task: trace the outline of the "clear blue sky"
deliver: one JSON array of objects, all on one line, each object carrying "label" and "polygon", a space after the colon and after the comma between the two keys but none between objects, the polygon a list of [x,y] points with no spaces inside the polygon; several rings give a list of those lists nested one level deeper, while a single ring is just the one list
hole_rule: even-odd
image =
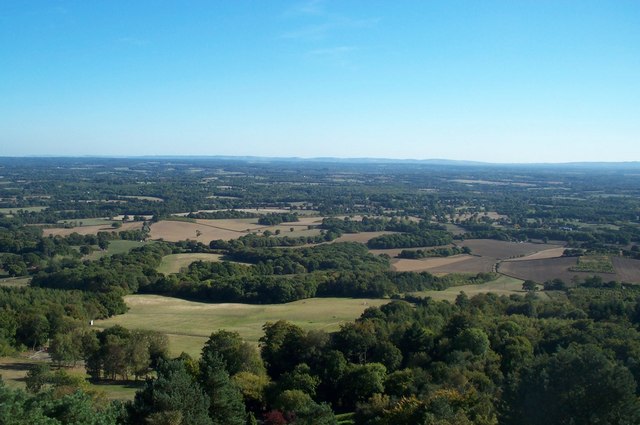
[{"label": "clear blue sky", "polygon": [[0,5],[0,155],[207,155],[314,156],[461,159],[497,162],[640,161],[640,0],[374,1],[141,1],[23,1],[1,0]]}]

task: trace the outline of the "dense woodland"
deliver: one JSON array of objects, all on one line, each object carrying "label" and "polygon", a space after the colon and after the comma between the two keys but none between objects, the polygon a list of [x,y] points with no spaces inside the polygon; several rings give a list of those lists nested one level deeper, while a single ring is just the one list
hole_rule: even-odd
[{"label": "dense woodland", "polygon": [[[455,244],[468,238],[563,243],[566,256],[607,255],[640,260],[640,173],[637,165],[493,166],[409,162],[405,163],[257,161],[209,159],[0,158],[0,284],[0,324],[0,357],[46,347],[52,362],[35,366],[26,377],[26,391],[10,388],[0,381],[0,424],[350,424],[640,424],[640,291],[636,281],[608,281],[598,275],[567,281],[525,282],[526,296],[459,295],[455,303],[414,296],[410,292],[484,283],[496,279],[496,273],[471,273],[436,276],[426,272],[398,272],[391,269],[389,255],[373,255],[369,249],[399,249],[398,258],[413,259],[474,254]],[[125,294],[158,294],[208,302],[283,303],[311,297],[354,297],[389,298],[390,304],[367,309],[360,318],[332,333],[306,330],[284,320],[265,324],[259,348],[243,341],[239,334],[214,329],[199,358],[169,356],[166,335],[117,327],[96,331],[88,325],[93,320],[126,313]],[[265,226],[299,222],[306,213],[322,217],[313,236],[246,233],[232,240],[166,242],[150,240],[150,229],[161,220],[253,218]],[[146,380],[132,402],[110,402],[87,388],[85,381],[65,372],[74,365],[84,365],[92,381]],[[157,272],[164,255],[209,252],[222,255],[221,262],[196,261],[174,274]],[[94,219],[120,217],[109,230],[86,235],[44,236],[44,229],[69,227]],[[123,253],[97,256],[119,241],[143,241],[147,244]],[[367,242],[331,242],[345,234],[383,232]],[[138,230],[121,230],[122,222],[141,222]],[[281,209],[289,212],[261,213],[259,209]],[[29,284],[9,285],[17,278]],[[549,296],[536,296],[540,288]]]}]

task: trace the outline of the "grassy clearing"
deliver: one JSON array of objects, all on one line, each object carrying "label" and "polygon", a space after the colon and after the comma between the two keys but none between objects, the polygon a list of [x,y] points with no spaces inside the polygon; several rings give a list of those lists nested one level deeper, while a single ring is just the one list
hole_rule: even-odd
[{"label": "grassy clearing", "polygon": [[200,253],[188,253],[184,254],[172,254],[163,257],[160,265],[157,270],[159,272],[165,274],[178,273],[183,267],[187,267],[192,263],[196,261],[203,261],[214,262],[219,261],[222,256],[218,254]]},{"label": "grassy clearing", "polygon": [[212,332],[222,329],[239,332],[242,337],[255,344],[262,335],[262,327],[265,322],[285,319],[306,329],[322,329],[328,331],[336,331],[341,323],[355,320],[368,306],[379,306],[390,301],[382,299],[314,298],[286,304],[266,305],[232,304],[210,304],[193,302],[175,298],[152,295],[132,295],[124,298],[130,309],[126,314],[95,322],[97,327],[104,328],[118,324],[133,329],[148,329],[160,331],[169,336],[171,354],[176,355],[183,351],[198,356],[205,341]]},{"label": "grassy clearing", "polygon": [[[31,359],[27,357],[2,357],[0,360],[0,373],[2,379],[9,388],[16,388],[25,389],[25,377],[31,367],[37,364],[44,363],[44,361]],[[119,382],[106,382],[98,384],[89,383],[86,389],[103,394],[105,398],[113,400],[117,399],[124,400],[132,400],[137,390],[143,386],[144,381],[137,382]],[[80,376],[84,378],[89,378],[83,366],[79,365],[74,368],[64,368],[65,371],[71,375]]]},{"label": "grassy clearing", "polygon": [[[522,290],[522,286],[523,280],[510,277],[504,275],[493,281],[483,284],[458,286],[452,287],[442,291],[423,291],[411,293],[411,295],[420,296],[428,296],[438,300],[454,301],[458,294],[463,291],[470,297],[483,293],[495,293],[498,295],[510,295],[514,294],[523,295],[527,292]],[[546,295],[540,295],[546,298]]]},{"label": "grassy clearing", "polygon": [[102,257],[107,256],[126,253],[135,248],[143,246],[147,244],[147,242],[143,242],[126,240],[111,240],[108,247],[105,251],[95,251],[90,254],[85,258],[92,260],[96,260]]},{"label": "grassy clearing", "polygon": [[577,264],[569,269],[571,271],[582,272],[605,273],[615,273],[614,267],[610,257],[605,255],[595,255],[591,256],[582,256],[578,257]]},{"label": "grassy clearing", "polygon": [[0,286],[9,287],[23,287],[28,286],[29,283],[31,278],[29,277],[8,277],[6,278],[0,278]]},{"label": "grassy clearing", "polygon": [[47,206],[36,206],[32,207],[28,207],[10,208],[0,208],[0,214],[15,214],[19,211],[21,210],[27,212],[40,212],[48,208]]}]

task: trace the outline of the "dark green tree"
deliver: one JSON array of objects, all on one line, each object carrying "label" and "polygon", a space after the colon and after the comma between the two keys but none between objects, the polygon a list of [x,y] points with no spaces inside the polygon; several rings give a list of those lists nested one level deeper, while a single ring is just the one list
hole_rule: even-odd
[{"label": "dark green tree", "polygon": [[219,354],[208,350],[203,350],[203,354],[200,361],[200,384],[207,395],[209,400],[209,414],[214,425],[244,425],[246,418],[245,408],[242,395],[239,389],[230,379],[229,375],[226,370],[224,361]]},{"label": "dark green tree", "polygon": [[187,372],[183,362],[176,360],[172,361],[160,361],[157,371],[157,379],[147,381],[144,388],[136,394],[134,402],[130,407],[130,423],[135,424],[152,423],[161,424],[174,423],[180,425],[211,425],[212,422],[208,415],[209,407],[209,400],[202,390],[200,386]]},{"label": "dark green tree", "polygon": [[505,397],[511,407],[504,417],[504,424],[539,425],[607,424],[612,425],[640,424],[640,402],[636,395],[636,382],[628,369],[607,357],[601,348],[594,345],[579,345],[573,344],[549,357],[543,356],[538,357],[531,366],[521,370],[521,379]]}]

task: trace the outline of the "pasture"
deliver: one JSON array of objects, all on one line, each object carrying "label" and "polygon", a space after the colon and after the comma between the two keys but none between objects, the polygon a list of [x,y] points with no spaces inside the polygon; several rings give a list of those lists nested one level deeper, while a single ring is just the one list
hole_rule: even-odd
[{"label": "pasture", "polygon": [[179,273],[182,268],[187,267],[192,263],[196,261],[202,261],[213,262],[220,261],[222,255],[218,254],[200,253],[186,253],[182,254],[172,254],[163,257],[160,265],[157,270],[159,272],[165,274]]},{"label": "pasture", "polygon": [[360,316],[363,311],[370,306],[377,306],[390,302],[383,299],[313,298],[285,304],[259,305],[225,303],[221,304],[210,304],[154,295],[131,295],[124,298],[130,309],[127,313],[104,320],[96,321],[95,326],[99,328],[106,328],[117,324],[132,329],[147,329],[159,331],[168,335],[170,343],[170,351],[172,355],[177,355],[184,351],[193,356],[198,356],[204,343],[211,333],[221,329],[239,332],[244,339],[256,344],[262,335],[262,326],[268,321],[287,320],[306,329],[322,329],[328,331],[336,331],[341,323],[351,321]]},{"label": "pasture", "polygon": [[[525,295],[526,293],[522,288],[523,280],[518,279],[506,276],[501,276],[497,279],[487,283],[475,285],[467,285],[451,287],[441,291],[425,291],[415,292],[410,295],[419,296],[428,296],[436,300],[445,300],[453,302],[460,293],[463,292],[470,297],[480,294],[487,293],[494,293],[497,295]],[[538,296],[546,298],[546,294],[540,292]]]},{"label": "pasture", "polygon": [[126,240],[111,240],[106,250],[102,251],[101,250],[97,250],[93,252],[84,258],[91,260],[96,260],[102,257],[107,256],[126,253],[135,248],[143,246],[147,244],[147,242],[143,242]]}]

